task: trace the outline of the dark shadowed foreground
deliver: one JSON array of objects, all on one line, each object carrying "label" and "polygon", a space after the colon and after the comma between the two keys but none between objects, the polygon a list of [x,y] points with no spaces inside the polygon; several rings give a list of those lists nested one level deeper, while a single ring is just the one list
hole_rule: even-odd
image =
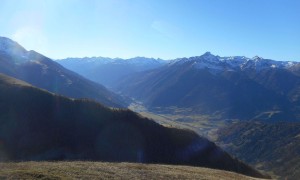
[{"label": "dark shadowed foreground", "polygon": [[84,160],[118,162],[133,162],[163,164],[175,164],[199,166],[232,171],[251,176],[258,177],[265,177],[257,171],[236,159],[233,158],[213,143],[191,131],[164,127],[148,119],[139,116],[130,110],[112,109],[105,107],[98,103],[86,100],[75,100],[56,95],[36,88],[12,78],[0,74],[0,161],[13,161],[76,160]]},{"label": "dark shadowed foreground", "polygon": [[148,164],[149,165],[130,163],[114,163],[92,162],[83,162],[78,161],[74,162],[33,162],[11,163],[0,163],[0,179],[6,178],[11,179],[205,179],[216,180],[222,179],[227,180],[237,179],[254,180],[254,178],[242,175],[231,172],[212,169],[195,167],[183,166],[164,165]]},{"label": "dark shadowed foreground", "polygon": [[259,169],[263,170],[269,173],[271,171],[283,179],[293,179],[298,180],[300,176],[300,122],[280,122],[276,123],[254,122],[240,122],[229,126],[218,129],[218,141],[221,147],[225,148],[229,152],[237,157]]}]

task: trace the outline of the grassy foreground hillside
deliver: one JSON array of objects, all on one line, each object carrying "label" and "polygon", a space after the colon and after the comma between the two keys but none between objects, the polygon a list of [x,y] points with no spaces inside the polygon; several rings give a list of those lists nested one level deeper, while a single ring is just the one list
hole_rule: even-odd
[{"label": "grassy foreground hillside", "polygon": [[226,180],[239,179],[253,180],[254,178],[226,171],[204,168],[185,166],[164,165],[129,163],[115,163],[93,162],[86,162],[76,161],[74,162],[32,162],[10,163],[0,163],[0,179],[72,179],[208,179],[213,180],[222,179]]}]

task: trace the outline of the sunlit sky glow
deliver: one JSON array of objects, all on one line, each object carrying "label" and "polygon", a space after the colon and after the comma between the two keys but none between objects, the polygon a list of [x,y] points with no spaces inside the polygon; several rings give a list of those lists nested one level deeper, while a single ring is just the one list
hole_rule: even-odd
[{"label": "sunlit sky glow", "polygon": [[167,59],[200,55],[207,51],[220,56],[241,55],[252,57],[256,55],[271,59],[300,61],[300,0],[294,0],[160,0],[0,0],[0,36],[8,37],[18,42],[28,50],[32,49],[54,59],[70,57],[98,56],[128,58],[138,56],[142,56]]}]

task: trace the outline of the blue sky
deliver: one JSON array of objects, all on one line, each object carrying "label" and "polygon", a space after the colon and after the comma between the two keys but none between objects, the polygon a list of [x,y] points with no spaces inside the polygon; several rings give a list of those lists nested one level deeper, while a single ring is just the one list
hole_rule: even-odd
[{"label": "blue sky", "polygon": [[207,51],[220,56],[241,55],[252,57],[256,55],[271,59],[300,61],[300,0],[295,0],[0,0],[0,36],[6,36],[18,42],[27,49],[33,49],[53,59],[72,57],[96,56],[128,58],[138,56],[142,56],[167,59],[200,55]]}]

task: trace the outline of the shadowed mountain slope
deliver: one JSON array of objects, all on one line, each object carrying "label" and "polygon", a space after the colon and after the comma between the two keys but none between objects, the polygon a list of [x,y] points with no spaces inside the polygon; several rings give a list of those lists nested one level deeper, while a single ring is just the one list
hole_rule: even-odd
[{"label": "shadowed mountain slope", "polygon": [[128,110],[109,109],[95,102],[86,100],[73,100],[60,96],[55,95],[31,86],[27,84],[0,74],[0,157],[1,161],[22,160],[83,160],[120,161],[152,163],[182,164],[207,167],[226,170],[233,171],[252,176],[263,177],[260,173],[254,170],[248,166],[233,158],[213,143],[191,131],[164,127],[148,119],[143,118]]},{"label": "shadowed mountain slope", "polygon": [[265,123],[263,122],[239,122],[220,129],[217,131],[218,141],[222,147],[232,154],[233,154],[244,161],[256,167],[265,171],[270,171],[284,179],[298,179],[300,175],[300,122],[295,122]]}]

